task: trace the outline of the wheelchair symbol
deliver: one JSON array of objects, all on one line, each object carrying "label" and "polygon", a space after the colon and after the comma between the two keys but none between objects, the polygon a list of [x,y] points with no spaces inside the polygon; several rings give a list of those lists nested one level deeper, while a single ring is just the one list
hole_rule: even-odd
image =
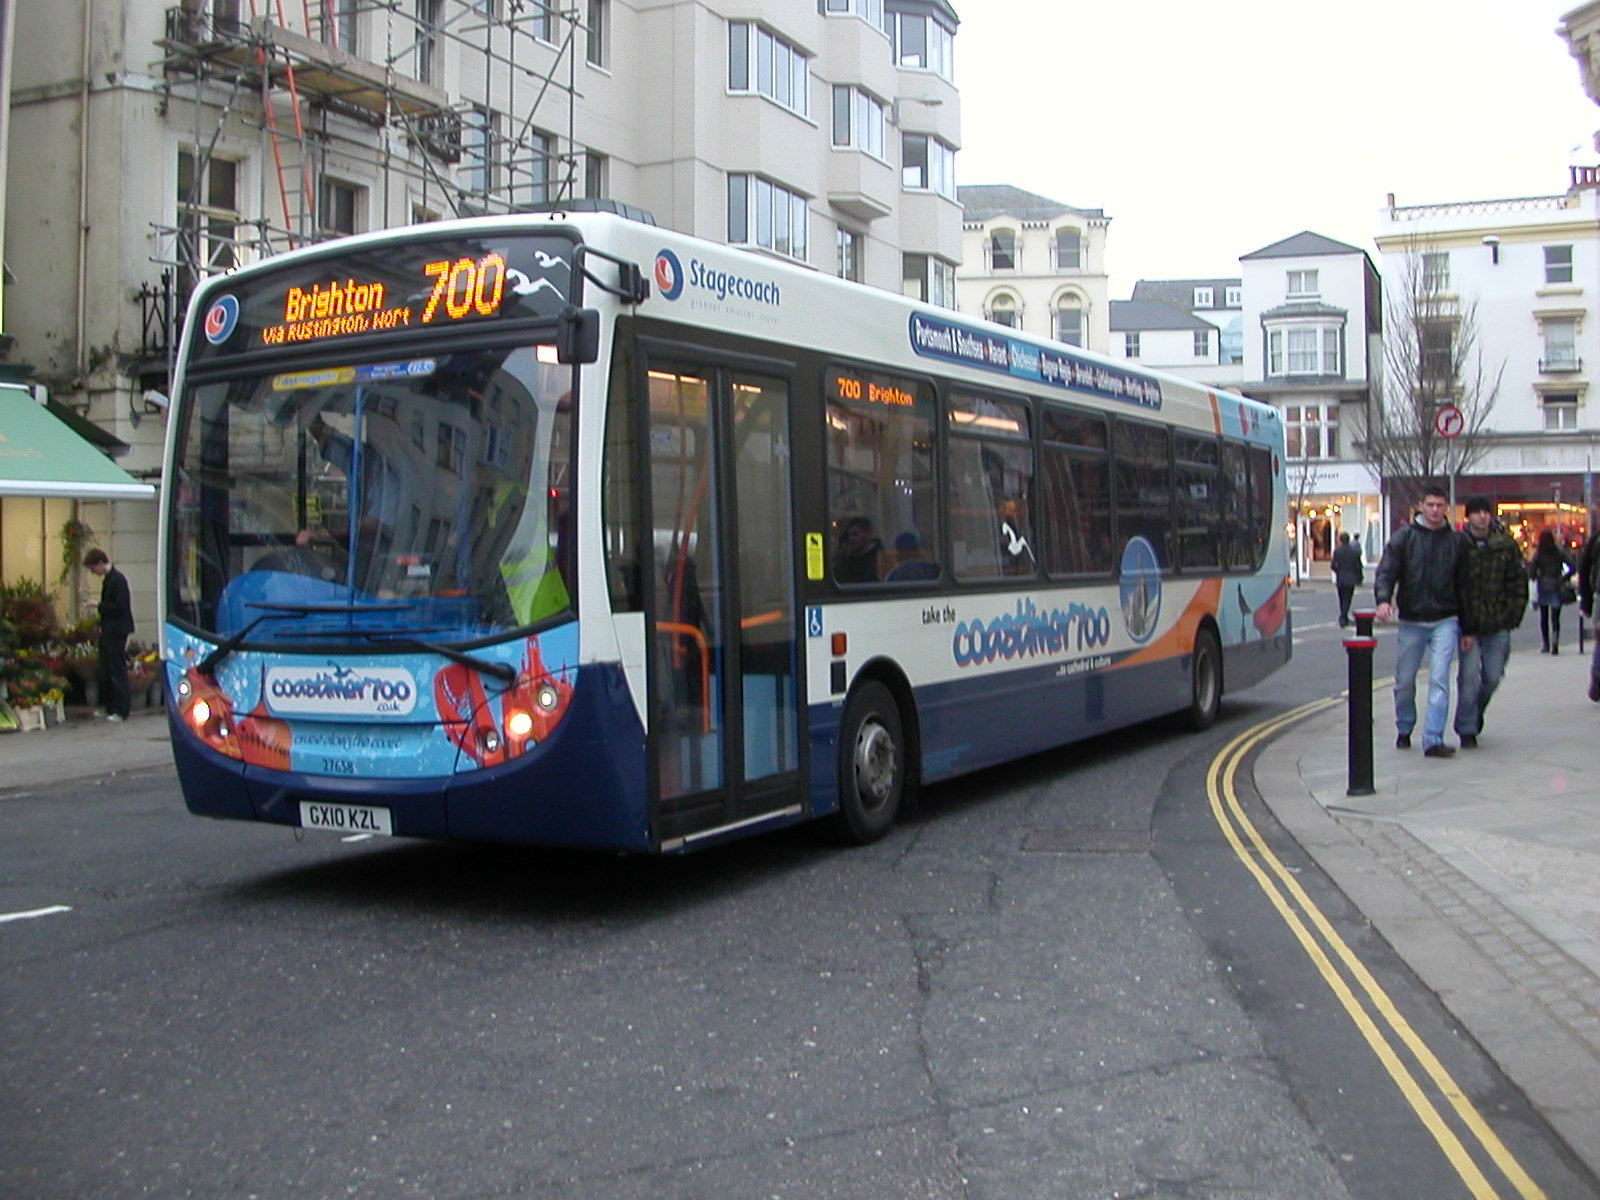
[{"label": "wheelchair symbol", "polygon": [[822,611],[820,606],[809,606],[807,610],[807,637],[818,638],[823,635],[823,628]]}]

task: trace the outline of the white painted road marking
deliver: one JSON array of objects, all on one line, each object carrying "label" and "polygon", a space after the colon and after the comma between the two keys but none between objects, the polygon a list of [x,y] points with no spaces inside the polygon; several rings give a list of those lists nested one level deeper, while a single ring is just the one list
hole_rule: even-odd
[{"label": "white painted road marking", "polygon": [[59,905],[54,905],[43,908],[19,912],[0,914],[0,923],[37,918],[72,911],[71,906]]}]

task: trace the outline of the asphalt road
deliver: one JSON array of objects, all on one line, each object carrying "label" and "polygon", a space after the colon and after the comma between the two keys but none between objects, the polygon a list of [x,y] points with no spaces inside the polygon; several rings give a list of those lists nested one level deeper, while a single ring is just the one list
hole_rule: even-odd
[{"label": "asphalt road", "polygon": [[[0,1194],[13,1200],[109,1197],[405,1198],[811,1198],[1446,1197],[1467,1194],[1393,1085],[1375,1071],[1207,821],[1200,778],[1215,751],[1250,723],[1341,686],[1342,656],[1317,643],[1200,737],[1148,726],[930,790],[919,815],[874,847],[842,851],[795,832],[663,861],[314,836],[189,818],[168,775],[133,781],[113,795],[58,790],[0,801],[0,913],[67,909],[0,924],[0,1027],[8,1031],[0,1076]],[[1370,934],[1359,945],[1553,1199],[1597,1194],[1489,1064]],[[1302,860],[1294,863],[1333,916],[1359,937],[1362,923]]]}]

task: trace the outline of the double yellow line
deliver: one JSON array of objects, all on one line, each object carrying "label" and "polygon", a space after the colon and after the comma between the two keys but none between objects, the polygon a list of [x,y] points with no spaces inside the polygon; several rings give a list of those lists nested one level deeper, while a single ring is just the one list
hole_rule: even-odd
[{"label": "double yellow line", "polygon": [[[1357,956],[1267,844],[1240,804],[1234,783],[1241,764],[1256,747],[1289,726],[1344,702],[1342,695],[1309,703],[1249,729],[1231,741],[1215,758],[1207,772],[1207,794],[1213,815],[1234,852],[1300,945],[1475,1199],[1494,1200],[1513,1194],[1525,1200],[1545,1200],[1545,1193],[1527,1174]],[[1434,1100],[1442,1099],[1513,1192],[1504,1194],[1496,1189]],[[1418,1074],[1433,1085],[1431,1097]]]}]

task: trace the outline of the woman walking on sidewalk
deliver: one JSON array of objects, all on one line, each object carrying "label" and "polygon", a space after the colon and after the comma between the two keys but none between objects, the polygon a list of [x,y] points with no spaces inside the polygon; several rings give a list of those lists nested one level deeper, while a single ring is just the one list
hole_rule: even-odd
[{"label": "woman walking on sidewalk", "polygon": [[1563,604],[1563,587],[1574,568],[1571,558],[1556,542],[1552,531],[1547,528],[1540,532],[1537,548],[1529,564],[1528,573],[1535,583],[1535,604],[1539,607],[1542,653],[1559,654],[1561,610]]}]

